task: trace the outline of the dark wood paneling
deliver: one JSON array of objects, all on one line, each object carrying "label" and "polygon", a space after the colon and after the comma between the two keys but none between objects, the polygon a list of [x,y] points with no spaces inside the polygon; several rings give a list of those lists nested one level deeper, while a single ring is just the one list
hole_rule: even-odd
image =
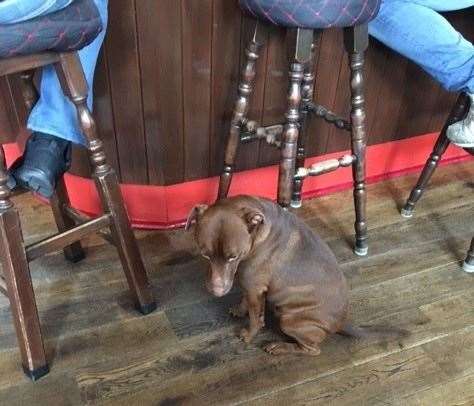
[{"label": "dark wood paneling", "polygon": [[212,48],[211,115],[211,132],[209,140],[210,146],[210,173],[217,174],[221,169],[223,160],[224,144],[228,131],[235,97],[237,93],[237,87],[239,71],[240,49],[240,40],[242,16],[236,2],[221,0],[213,0],[213,19]]},{"label": "dark wood paneling", "polygon": [[[183,68],[182,21],[181,2],[174,0],[138,0],[137,5],[138,25],[140,45],[141,81],[144,101],[146,134],[147,160],[142,161],[142,166],[148,166],[149,177],[152,184],[167,184],[180,182],[184,177],[183,98]],[[193,97],[199,97],[196,93]],[[198,138],[202,137],[201,133]]]},{"label": "dark wood paneling", "polygon": [[[236,1],[224,0],[115,0],[110,2],[110,21],[106,43],[98,68],[95,89],[95,110],[110,162],[119,170],[122,182],[165,185],[216,175],[221,169],[224,143],[227,134],[246,42],[252,33],[253,21],[241,14]],[[418,67],[372,39],[366,62],[366,97],[369,144],[375,144],[439,130],[456,96],[448,93]],[[287,68],[286,37],[285,30],[269,26],[267,41],[261,52],[257,69],[257,80],[251,100],[250,117],[268,125],[282,120],[286,107]],[[315,101],[342,115],[349,114],[349,73],[340,30],[331,29],[324,32],[316,53]],[[13,138],[25,113],[13,80],[0,82],[0,129],[3,139]],[[331,127],[321,120],[310,120],[307,153],[313,156],[349,148],[349,135]],[[279,152],[261,143],[241,146],[237,165],[239,170],[268,165],[277,162]],[[473,8],[448,14],[448,19],[470,40],[474,39]],[[76,151],[77,161],[73,169],[77,174],[88,175],[88,163],[81,151]]]},{"label": "dark wood paneling", "polygon": [[[253,91],[249,100],[249,106],[248,119],[262,122],[264,108],[263,104],[265,91],[265,79],[267,70],[268,42],[268,31],[264,35],[266,45],[261,48],[259,54],[259,58],[257,61],[255,81],[253,85]],[[237,170],[243,170],[258,167],[259,149],[259,143],[245,144],[240,146],[237,162]],[[255,20],[248,17],[244,16],[242,20],[240,52],[240,61],[239,65],[242,69],[245,59],[245,49],[248,43],[254,34],[255,30]]]},{"label": "dark wood paneling", "polygon": [[[148,183],[146,160],[147,153],[145,144],[142,101],[142,84],[139,67],[138,41],[135,4],[135,0],[114,0],[111,4],[109,17],[110,23],[108,29],[108,39],[105,46],[108,57],[109,67],[109,76],[118,153],[118,158],[120,165],[121,180],[126,183]],[[99,116],[100,121],[108,118]],[[97,80],[105,80],[102,76]]]},{"label": "dark wood paneling", "polygon": [[[262,80],[265,86],[264,97],[263,113],[261,121],[264,125],[270,125],[281,121],[286,111],[286,107],[288,80],[288,59],[286,49],[286,31],[277,27],[269,27],[267,46],[267,55],[266,74]],[[262,166],[269,165],[277,160],[279,156],[279,151],[261,140],[259,147],[259,164]]]},{"label": "dark wood paneling", "polygon": [[184,118],[184,132],[186,136],[184,140],[184,177],[189,180],[207,177],[209,170],[210,115],[211,87],[211,54],[212,48],[208,45],[212,43],[212,0],[191,0],[182,2],[183,48],[183,96]]}]

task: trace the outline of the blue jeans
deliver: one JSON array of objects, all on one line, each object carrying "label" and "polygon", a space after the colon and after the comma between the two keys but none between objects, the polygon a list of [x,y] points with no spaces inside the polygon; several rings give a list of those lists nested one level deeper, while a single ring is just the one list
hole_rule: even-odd
[{"label": "blue jeans", "polygon": [[[73,104],[64,96],[53,66],[43,68],[40,94],[40,98],[30,114],[28,121],[28,128],[32,131],[39,131],[81,144],[85,144],[85,140],[80,129]],[[4,0],[0,5],[0,24],[20,22],[57,11],[69,5],[75,0]],[[88,104],[92,110],[92,93],[94,73],[99,53],[105,34],[105,29],[90,45],[78,52],[90,90]],[[105,27],[107,23],[107,0],[94,0],[99,10]]]},{"label": "blue jeans", "polygon": [[415,62],[441,83],[444,88],[451,91],[463,91],[474,94],[474,46],[452,27],[450,23],[437,12],[457,10],[474,6],[474,0],[383,0],[378,16],[369,25],[369,33],[389,47]]}]

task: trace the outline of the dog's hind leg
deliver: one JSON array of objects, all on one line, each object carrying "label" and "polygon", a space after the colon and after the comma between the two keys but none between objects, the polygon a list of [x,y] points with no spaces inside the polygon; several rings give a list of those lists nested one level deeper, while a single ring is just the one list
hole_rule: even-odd
[{"label": "dog's hind leg", "polygon": [[274,342],[267,344],[264,348],[265,351],[273,355],[278,355],[292,353],[296,354],[297,353],[307,355],[316,356],[320,354],[319,344],[327,337],[327,331],[317,325],[314,320],[300,319],[293,317],[293,318],[280,319],[280,328],[284,333],[295,340],[295,343],[285,342]]}]

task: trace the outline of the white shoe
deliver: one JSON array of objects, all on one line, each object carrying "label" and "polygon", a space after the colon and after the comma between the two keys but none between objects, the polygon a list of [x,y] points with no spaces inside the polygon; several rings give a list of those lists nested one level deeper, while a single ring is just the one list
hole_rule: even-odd
[{"label": "white shoe", "polygon": [[460,147],[465,148],[474,148],[474,94],[468,94],[470,101],[470,108],[465,118],[464,119],[449,126],[446,133],[447,138],[454,144]]}]

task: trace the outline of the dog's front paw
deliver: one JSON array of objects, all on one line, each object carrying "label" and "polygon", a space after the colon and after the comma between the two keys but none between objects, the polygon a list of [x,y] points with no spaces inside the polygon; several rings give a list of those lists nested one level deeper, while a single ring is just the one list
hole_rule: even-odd
[{"label": "dog's front paw", "polygon": [[240,331],[239,337],[243,342],[247,344],[250,343],[255,335],[255,333],[253,333],[247,329],[245,328]]},{"label": "dog's front paw", "polygon": [[234,305],[229,308],[229,314],[230,314],[235,317],[241,318],[246,316],[247,312],[243,310],[241,305]]}]

